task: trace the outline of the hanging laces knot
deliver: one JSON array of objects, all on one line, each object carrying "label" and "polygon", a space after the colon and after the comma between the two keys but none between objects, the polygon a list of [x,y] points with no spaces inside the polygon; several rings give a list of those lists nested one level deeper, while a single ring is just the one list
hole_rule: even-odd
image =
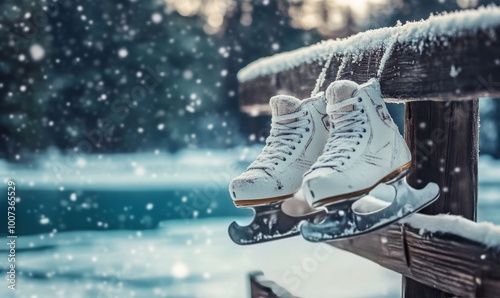
[{"label": "hanging laces knot", "polygon": [[[327,143],[324,148],[323,154],[319,157],[316,163],[312,165],[312,170],[325,167],[330,167],[340,172],[345,164],[345,160],[351,158],[351,153],[356,152],[356,146],[360,144],[360,140],[366,131],[364,127],[367,119],[363,106],[359,104],[359,97],[345,99],[342,102],[327,106],[327,111],[331,118],[330,120],[332,125]],[[352,108],[352,110],[346,111],[346,108]]]},{"label": "hanging laces knot", "polygon": [[292,151],[296,149],[296,144],[300,144],[302,141],[304,131],[309,131],[308,125],[311,121],[306,117],[309,111],[301,110],[296,112],[285,115],[277,116],[273,116],[271,126],[270,136],[266,140],[266,145],[254,162],[250,165],[248,169],[266,169],[275,170],[275,167],[282,161],[286,161],[286,156],[292,155]]}]

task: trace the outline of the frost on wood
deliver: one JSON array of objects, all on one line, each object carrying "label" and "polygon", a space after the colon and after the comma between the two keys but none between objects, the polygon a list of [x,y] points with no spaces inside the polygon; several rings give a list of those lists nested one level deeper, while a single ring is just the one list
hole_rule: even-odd
[{"label": "frost on wood", "polygon": [[454,78],[457,77],[461,70],[461,68],[459,67],[455,67],[455,65],[452,65],[450,71],[450,77]]},{"label": "frost on wood", "polygon": [[430,216],[428,215],[418,214],[418,216],[414,216],[401,220],[400,223],[405,223],[412,227],[420,229],[421,233],[429,232],[434,233],[453,234],[470,240],[479,243],[483,244],[487,247],[495,247],[500,248],[500,226],[496,226],[491,223],[486,222],[476,223],[459,216],[451,215],[443,215],[445,214]]},{"label": "frost on wood", "polygon": [[390,50],[395,43],[400,43],[410,47],[421,53],[426,45],[425,40],[433,42],[446,42],[447,38],[476,32],[480,30],[489,32],[490,29],[500,25],[500,8],[496,6],[489,6],[476,9],[431,16],[426,21],[410,22],[402,26],[384,28],[363,32],[347,38],[323,41],[315,45],[257,60],[241,70],[238,74],[239,81],[244,82],[260,76],[278,73],[298,66],[304,63],[311,63],[317,61],[325,61],[330,53],[337,55],[350,54],[353,59],[361,59],[366,52],[377,50],[381,48]]},{"label": "frost on wood", "polygon": [[[452,234],[475,242],[483,244],[487,247],[496,247],[500,248],[500,227],[488,222],[475,223],[460,216],[442,214],[438,215],[433,215],[415,214],[399,221],[399,223],[407,225],[419,230],[421,235],[427,232],[433,233]],[[388,203],[371,196],[368,196],[357,202],[355,211],[361,213],[370,213],[388,206]],[[382,196],[387,196],[387,194]]]}]

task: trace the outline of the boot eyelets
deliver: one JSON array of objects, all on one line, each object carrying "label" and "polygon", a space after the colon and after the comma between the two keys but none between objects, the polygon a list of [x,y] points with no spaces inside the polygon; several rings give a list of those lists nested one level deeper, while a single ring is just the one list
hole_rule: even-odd
[{"label": "boot eyelets", "polygon": [[311,122],[310,118],[309,120],[308,118],[308,124],[312,123]]},{"label": "boot eyelets", "polygon": [[[292,150],[295,150],[297,148],[294,146],[292,146]],[[300,141],[299,142],[300,144]]]},{"label": "boot eyelets", "polygon": [[311,130],[308,128],[306,128],[305,131],[308,132]]},{"label": "boot eyelets", "polygon": [[351,157],[349,156],[347,156],[347,159],[351,159]]},{"label": "boot eyelets", "polygon": [[356,152],[356,149],[353,148],[352,152]]},{"label": "boot eyelets", "polygon": [[359,137],[362,138],[363,138],[363,135],[360,134]]},{"label": "boot eyelets", "polygon": [[283,161],[286,161],[286,158],[283,158]]},{"label": "boot eyelets", "polygon": [[362,98],[360,97],[358,97],[358,102],[362,102]]},{"label": "boot eyelets", "polygon": [[276,165],[278,165],[278,162],[273,163]]},{"label": "boot eyelets", "polygon": [[308,115],[308,111],[304,111],[303,115],[306,116]]},{"label": "boot eyelets", "polygon": [[288,155],[292,155],[292,152],[289,152]]},{"label": "boot eyelets", "polygon": [[363,132],[366,132],[368,130],[364,129],[363,128]]},{"label": "boot eyelets", "polygon": [[360,142],[357,142],[356,145],[360,145]]},{"label": "boot eyelets", "polygon": [[364,109],[361,109],[361,113],[364,113],[365,112]]}]

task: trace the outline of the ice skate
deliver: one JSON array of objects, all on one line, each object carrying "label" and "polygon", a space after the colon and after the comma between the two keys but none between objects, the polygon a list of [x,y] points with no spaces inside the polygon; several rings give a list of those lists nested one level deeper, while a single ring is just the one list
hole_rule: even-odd
[{"label": "ice skate", "polygon": [[247,226],[240,226],[234,222],[229,227],[229,235],[236,244],[249,244],[268,241],[293,236],[299,234],[298,224],[303,220],[314,222],[319,222],[319,215],[324,215],[323,211],[317,211],[306,215],[294,216],[287,215],[282,209],[282,203],[293,196],[301,188],[303,175],[317,159],[321,153],[328,137],[328,121],[326,111],[326,104],[324,94],[301,101],[295,97],[279,95],[271,98],[270,103],[272,111],[272,121],[270,134],[262,151],[253,163],[242,174],[231,181],[229,191],[235,205],[240,208],[252,208],[256,211],[253,221]]},{"label": "ice skate", "polygon": [[[337,81],[331,84],[327,90],[327,110],[332,126],[328,140],[323,153],[304,176],[303,188],[306,198],[313,207],[322,207],[327,210],[327,218],[321,223],[317,224],[304,222],[301,226],[301,232],[304,238],[313,242],[338,239],[354,236],[371,231],[398,220],[429,205],[439,196],[439,187],[431,182],[423,190],[415,190],[408,185],[405,178],[411,166],[411,155],[409,150],[388,112],[381,94],[378,82],[373,79],[363,85],[359,85],[351,81]],[[362,203],[362,198],[381,183],[393,186],[395,190],[395,198],[388,207],[366,213],[356,212],[354,206]]]}]

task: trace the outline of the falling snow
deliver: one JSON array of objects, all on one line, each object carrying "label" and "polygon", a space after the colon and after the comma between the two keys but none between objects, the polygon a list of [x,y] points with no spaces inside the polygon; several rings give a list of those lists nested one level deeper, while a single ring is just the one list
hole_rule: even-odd
[{"label": "falling snow", "polygon": [[[5,17],[0,27],[3,32],[0,92],[3,98],[0,174],[2,182],[14,177],[19,186],[19,230],[26,234],[19,243],[23,250],[21,261],[30,265],[20,275],[23,297],[111,296],[122,297],[240,297],[245,290],[244,278],[249,270],[262,269],[278,277],[291,268],[290,259],[311,253],[309,245],[298,238],[284,249],[269,251],[268,247],[236,248],[227,238],[227,225],[238,216],[248,216],[248,210],[235,209],[227,190],[228,180],[243,171],[261,150],[269,129],[269,116],[253,113],[262,117],[251,120],[241,112],[236,72],[256,59],[292,49],[300,50],[283,54],[251,64],[240,72],[240,80],[278,71],[304,62],[323,61],[328,50],[347,51],[368,49],[384,45],[384,58],[390,59],[392,33],[399,32],[398,41],[424,34],[417,23],[400,26],[409,29],[382,30],[310,46],[324,38],[315,29],[305,30],[290,26],[289,17],[276,7],[276,1],[244,1],[233,7],[206,5],[209,1],[195,1],[200,7],[185,5],[185,1],[172,0],[151,2],[133,1],[66,4],[62,1],[40,1],[47,4],[61,2],[57,15],[49,15],[50,7],[33,6],[29,1],[7,2],[3,5]],[[372,278],[369,290],[338,287],[344,282],[324,284],[341,297],[398,295],[398,279],[383,269],[365,264],[337,250],[325,263],[324,268],[362,266],[371,270],[361,270]],[[499,184],[500,166],[493,158],[479,164],[480,194],[478,219],[497,221],[498,191],[490,186]],[[482,9],[487,17],[480,21],[472,13],[461,13],[452,34],[464,26],[477,25],[480,30],[498,22],[498,9]],[[448,165],[444,159],[438,163],[440,173],[459,178],[468,170]],[[457,59],[443,66],[451,78],[464,75]],[[494,229],[483,227],[476,236],[495,244]],[[447,28],[449,17],[432,17],[429,23],[444,25],[432,34]],[[481,121],[492,140],[496,140],[495,129],[482,114]],[[41,12],[48,22],[33,29],[32,22],[41,21]],[[420,44],[413,47],[417,53],[431,44]],[[458,192],[442,184],[442,193]],[[342,65],[346,72],[351,62],[346,59]],[[500,59],[493,57],[491,65],[500,65]],[[423,139],[423,146],[439,144]],[[418,127],[425,130],[429,125],[423,121]],[[164,281],[153,276],[168,277],[168,286]],[[243,15],[231,10],[245,8]],[[381,237],[379,242],[387,245],[388,239]],[[213,16],[198,15],[212,10]],[[352,62],[360,61],[361,56],[354,56]],[[458,220],[460,227],[470,228]],[[380,286],[392,282],[395,286]],[[313,294],[300,297],[320,297]]]},{"label": "falling snow", "polygon": [[44,58],[45,54],[45,51],[43,47],[38,44],[33,44],[30,48],[29,52],[33,60],[38,61]]},{"label": "falling snow", "polygon": [[450,77],[455,78],[458,76],[461,71],[461,68],[459,67],[455,67],[455,65],[452,65],[450,71]]},{"label": "falling snow", "polygon": [[189,269],[188,268],[185,264],[181,262],[177,262],[172,266],[171,271],[172,275],[176,278],[182,279],[183,278],[187,277],[189,273]]},{"label": "falling snow", "polygon": [[162,15],[159,13],[156,13],[152,14],[151,18],[154,23],[160,23],[162,20]]},{"label": "falling snow", "polygon": [[[414,46],[424,38],[437,39],[436,35],[449,36],[460,34],[466,30],[473,32],[477,29],[487,30],[500,24],[500,8],[495,6],[490,6],[472,10],[433,16],[424,21],[411,22],[401,26],[372,30],[343,39],[323,41],[315,45],[257,60],[238,72],[238,81],[243,82],[263,75],[275,73],[296,67],[302,63],[310,63],[324,60],[330,52],[339,53],[351,53],[355,56],[367,51],[392,48],[393,41],[410,43]],[[226,53],[221,48],[220,53]],[[459,75],[455,71],[453,74]]]},{"label": "falling snow", "polygon": [[124,58],[128,56],[128,52],[127,49],[123,48],[122,48],[120,49],[119,49],[118,53],[119,57]]}]

